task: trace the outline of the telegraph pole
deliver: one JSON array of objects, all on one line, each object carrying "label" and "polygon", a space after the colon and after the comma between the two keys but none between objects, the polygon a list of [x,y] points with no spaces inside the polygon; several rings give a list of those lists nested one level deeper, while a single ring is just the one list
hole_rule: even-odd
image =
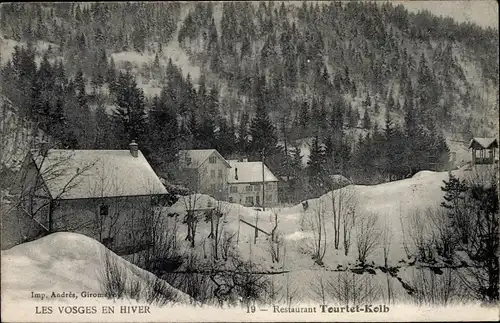
[{"label": "telegraph pole", "polygon": [[262,152],[262,208],[264,212],[265,210],[265,181],[264,168],[265,154],[265,150],[263,147]]}]

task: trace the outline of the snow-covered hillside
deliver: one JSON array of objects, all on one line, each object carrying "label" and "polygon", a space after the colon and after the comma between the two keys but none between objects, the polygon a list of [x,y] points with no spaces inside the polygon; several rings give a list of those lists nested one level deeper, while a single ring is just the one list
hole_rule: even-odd
[{"label": "snow-covered hillside", "polygon": [[[8,294],[12,299],[23,298],[22,286],[37,286],[40,292],[58,289],[65,290],[74,288],[96,293],[104,293],[99,282],[106,251],[110,253],[111,257],[131,280],[140,280],[151,278],[152,274],[126,261],[108,250],[99,242],[84,235],[73,233],[61,232],[49,235],[32,242],[19,245],[1,253],[3,265],[2,272],[2,283],[3,291],[11,289]],[[174,291],[181,301],[190,301],[186,295],[178,291]],[[38,277],[46,277],[45,281],[35,283]]]},{"label": "snow-covered hillside", "polygon": [[[328,279],[342,274],[336,271],[355,267],[358,254],[356,243],[357,228],[351,229],[351,244],[349,254],[345,255],[342,243],[343,236],[341,231],[339,250],[334,249],[333,234],[332,191],[318,198],[307,200],[308,208],[305,212],[302,204],[285,208],[274,207],[263,211],[221,201],[219,208],[226,213],[224,220],[224,229],[231,234],[237,234],[239,238],[236,248],[244,259],[250,260],[270,272],[288,272],[288,274],[273,275],[273,279],[284,286],[287,278],[293,289],[301,292],[300,298],[314,299],[310,277],[321,277]],[[422,171],[408,179],[376,185],[351,185],[333,192],[338,205],[341,194],[352,196],[356,201],[356,213],[360,215],[372,214],[378,218],[378,230],[388,230],[389,243],[388,266],[405,268],[411,261],[405,251],[405,247],[413,251],[408,236],[412,216],[418,212],[425,213],[428,209],[438,209],[443,195],[441,188],[444,180],[448,180],[448,172]],[[319,209],[325,212],[326,218],[326,254],[323,260],[323,267],[316,264],[307,249],[313,242],[314,232],[304,224],[304,219],[314,217]],[[270,248],[269,237],[260,232],[254,245],[254,228],[238,220],[254,224],[263,230],[270,233],[274,226],[274,213],[278,218],[278,232],[283,238],[280,263],[273,263]],[[200,220],[198,227],[196,251],[199,255],[206,253],[210,259],[210,224]],[[453,172],[459,178],[475,177],[490,178],[491,172],[496,171],[486,166],[478,166],[471,170],[464,167]],[[367,261],[375,267],[384,265],[383,244],[379,243],[375,250],[368,256]],[[410,301],[407,292],[395,278],[391,277],[395,297],[402,302]],[[198,195],[196,208],[203,209],[215,206],[217,201],[205,195]],[[377,269],[372,281],[381,288],[386,284],[386,277]],[[168,211],[185,214],[185,204],[182,198]],[[186,226],[180,226],[178,233],[179,240],[183,240],[186,233]],[[184,241],[183,247],[186,252],[190,249],[188,242]]]},{"label": "snow-covered hillside", "polygon": [[[376,185],[350,185],[334,192],[336,199],[342,193],[352,195],[357,201],[356,211],[360,214],[372,213],[378,216],[380,226],[387,225],[391,231],[392,243],[390,258],[395,263],[405,258],[403,247],[403,234],[402,225],[411,213],[418,210],[424,211],[430,208],[439,207],[443,193],[441,189],[444,180],[448,180],[448,172],[440,172],[422,171],[408,179]],[[312,261],[300,255],[296,244],[311,236],[311,232],[301,229],[301,217],[312,215],[320,206],[327,216],[327,221],[332,222],[332,191],[318,198],[308,200],[308,208],[305,212],[301,203],[292,207],[283,208],[277,207],[269,208],[264,211],[226,202],[218,202],[206,195],[199,195],[196,199],[196,208],[203,209],[212,207],[219,203],[222,210],[227,214],[225,220],[225,227],[228,231],[235,232],[240,228],[240,243],[238,247],[243,254],[248,254],[249,248],[246,244],[253,240],[254,228],[242,223],[238,224],[240,219],[255,225],[270,233],[274,225],[274,213],[278,214],[278,231],[282,233],[289,246],[287,250],[287,267],[302,268],[311,268]],[[325,260],[326,266],[333,268],[348,261],[355,262],[352,258],[343,256],[341,248],[337,252],[332,246],[327,253]],[[264,236],[260,235],[256,246],[252,251],[254,260],[261,259],[270,262],[270,257],[267,247],[267,241]],[[203,241],[210,232],[210,224],[202,221],[198,227],[199,240]],[[182,197],[177,203],[168,209],[169,212],[175,212],[181,215],[185,214],[185,204]],[[378,250],[370,260],[379,265],[383,264],[381,250]],[[462,168],[453,172],[460,177],[473,176],[473,172]],[[327,223],[327,239],[333,239],[333,232],[329,232]],[[186,236],[182,226],[179,230],[179,237]],[[351,250],[356,250],[356,246],[352,245]]]},{"label": "snow-covered hillside", "polygon": [[[73,292],[80,298],[83,291],[90,293],[105,293],[102,282],[105,269],[105,253],[109,253],[111,261],[116,263],[120,270],[131,282],[136,281],[145,285],[147,279],[155,278],[152,274],[130,263],[106,249],[102,244],[84,235],[72,233],[55,233],[32,242],[22,244],[1,252],[2,268],[2,309],[5,305],[14,306],[18,302],[30,300],[36,303],[37,300],[32,298],[32,293],[43,293],[49,298],[52,293]],[[166,285],[173,292],[180,302],[188,303],[190,298],[185,294]],[[72,299],[66,298],[50,299],[61,305],[71,303]],[[84,302],[93,303],[99,302],[99,298],[87,298]]]},{"label": "snow-covered hillside", "polygon": [[[279,273],[269,276],[271,283],[279,287],[277,303],[286,303],[284,296],[292,297],[294,302],[315,304],[319,301],[318,284],[334,283],[343,284],[349,279],[366,283],[380,291],[381,301],[387,302],[387,285],[391,290],[391,296],[396,303],[390,311],[395,315],[402,304],[415,304],[403,283],[414,286],[418,275],[429,273],[427,269],[408,266],[408,260],[403,249],[403,227],[407,222],[406,218],[413,210],[437,207],[442,198],[441,186],[449,173],[424,171],[409,179],[372,186],[352,185],[333,192],[337,197],[343,192],[348,192],[357,198],[357,213],[370,213],[378,216],[380,224],[387,224],[391,231],[390,265],[400,269],[396,276],[385,274],[377,265],[383,266],[382,249],[378,248],[367,260],[374,263],[372,272],[352,273],[344,270],[355,266],[357,252],[354,240],[349,255],[345,256],[341,246],[338,251],[333,248],[331,227],[327,224],[327,251],[323,266],[318,266],[304,250],[313,233],[301,224],[301,218],[313,214],[320,207],[330,214],[332,209],[331,192],[315,199],[308,200],[308,208],[304,211],[302,204],[285,208],[274,207],[264,211],[226,202],[219,202],[205,195],[197,195],[197,209],[205,209],[217,206],[226,213],[223,222],[225,232],[238,233],[238,240],[233,240],[234,245],[240,255],[266,271]],[[33,308],[41,304],[39,300],[30,299],[32,291],[39,293],[86,291],[94,293],[103,292],[101,282],[104,265],[103,256],[106,250],[103,245],[85,236],[68,233],[56,233],[32,242],[17,246],[2,252],[2,306],[2,311],[13,312],[19,301],[28,302]],[[191,249],[188,241],[184,241],[186,227],[182,223],[178,229],[181,253],[190,252],[203,253],[210,250],[209,243],[210,223],[201,220],[198,225],[195,250]],[[278,230],[284,239],[279,263],[273,263],[269,250],[269,238],[260,232],[254,245],[254,229],[240,220],[255,224],[264,231],[271,232],[274,225],[275,213],[278,217]],[[151,274],[115,255],[110,254],[129,279],[140,282],[150,278]],[[464,178],[480,174],[487,179],[491,170],[486,165],[470,170],[463,168],[455,171],[455,175]],[[179,221],[185,212],[185,202],[182,198],[166,211],[180,213]],[[484,318],[491,318],[496,312],[490,308],[481,308],[477,315]],[[226,320],[241,319],[234,310],[228,310]],[[80,300],[89,305],[104,303],[103,299],[90,299]],[[189,297],[177,290],[169,287],[180,299],[188,301]],[[63,304],[74,304],[75,300],[57,299]],[[202,317],[208,317],[213,309],[208,307]],[[317,316],[318,320],[332,320],[331,317]],[[199,320],[201,316],[190,316],[190,320]],[[423,320],[428,317],[423,312],[419,312]],[[428,311],[424,306],[417,311]],[[331,223],[331,216],[325,220]],[[260,320],[266,317],[253,317]],[[112,304],[121,304],[121,300]],[[441,310],[450,310],[449,306]],[[443,279],[441,275],[435,279]]]}]

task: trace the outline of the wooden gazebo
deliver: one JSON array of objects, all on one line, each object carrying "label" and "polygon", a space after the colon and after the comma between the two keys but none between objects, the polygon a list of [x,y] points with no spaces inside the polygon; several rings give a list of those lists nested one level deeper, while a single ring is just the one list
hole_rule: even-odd
[{"label": "wooden gazebo", "polygon": [[498,149],[498,140],[495,138],[472,138],[469,145],[469,149],[472,149],[472,165],[479,164],[495,164],[496,149]]}]

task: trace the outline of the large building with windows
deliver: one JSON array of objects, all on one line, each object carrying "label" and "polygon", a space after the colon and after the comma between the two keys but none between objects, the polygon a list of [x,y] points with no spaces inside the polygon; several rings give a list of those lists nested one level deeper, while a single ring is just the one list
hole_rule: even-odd
[{"label": "large building with windows", "polygon": [[130,254],[147,248],[151,243],[151,218],[154,210],[161,206],[168,193],[166,189],[138,147],[138,143],[132,142],[129,146],[129,150],[71,150],[49,149],[45,143],[40,149],[30,151],[26,157],[11,194],[19,194],[21,203],[20,211],[34,222],[39,229],[25,238],[32,239],[52,232],[65,231],[80,233],[96,239],[118,254]]},{"label": "large building with windows", "polygon": [[278,204],[278,180],[265,164],[259,161],[255,162],[249,162],[245,159],[239,160],[227,160],[214,149],[202,149],[200,150],[181,150],[179,153],[179,163],[181,171],[182,183],[195,192],[209,195],[218,200],[222,200],[240,204],[246,206],[272,206]]},{"label": "large building with windows", "polygon": [[259,161],[254,162],[231,160],[229,162],[230,166],[228,179],[229,193],[228,198],[229,202],[237,203],[246,206],[275,206],[278,202],[278,178],[270,171],[266,165]]},{"label": "large building with windows", "polygon": [[228,173],[231,166],[221,154],[216,149],[201,149],[197,150],[181,150],[178,157],[180,169],[180,182],[188,187],[193,192],[205,194],[209,195],[218,200],[228,200],[227,193],[228,192],[227,183]]}]

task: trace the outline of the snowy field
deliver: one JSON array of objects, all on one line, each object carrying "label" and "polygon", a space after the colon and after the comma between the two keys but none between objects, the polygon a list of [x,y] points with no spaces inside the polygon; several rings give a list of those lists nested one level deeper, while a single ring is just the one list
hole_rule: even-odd
[{"label": "snowy field", "polygon": [[[157,322],[165,321],[166,316],[169,320],[185,322],[209,320],[216,321],[239,321],[243,320],[260,321],[311,321],[311,315],[285,314],[276,314],[274,306],[269,305],[266,312],[258,311],[252,314],[241,308],[224,309],[223,316],[220,309],[208,306],[198,307],[191,305],[169,305],[162,307],[152,305],[148,307],[146,313],[132,315],[121,312],[122,307],[129,309],[139,306],[144,309],[147,305],[143,302],[128,299],[110,300],[103,298],[88,298],[82,297],[81,291],[91,294],[104,292],[99,283],[103,265],[102,255],[106,252],[104,246],[88,237],[71,233],[56,233],[33,242],[17,246],[1,253],[2,261],[2,317],[4,321],[15,322],[37,321],[42,322],[66,322],[70,320],[76,322],[104,321],[127,322],[142,320]],[[419,307],[406,305],[390,306],[390,317],[385,313],[345,313],[341,315],[320,312],[319,302],[301,302],[301,306],[317,307],[318,313],[314,314],[314,321],[336,321],[340,320],[377,321],[396,320],[401,321],[432,320],[494,320],[498,314],[497,308],[485,308],[478,305],[438,307],[428,306]],[[112,256],[121,268],[132,280],[143,281],[152,275],[116,256]],[[48,299],[32,298],[33,293],[49,295],[53,292],[60,293],[73,293],[80,298],[66,298]],[[188,296],[172,288],[181,301],[188,302]],[[309,282],[319,278],[306,271],[301,271]],[[103,314],[103,307],[116,309],[114,313]],[[297,281],[303,277],[292,276],[289,280]],[[47,313],[49,307],[52,313]],[[39,314],[46,310],[46,314]]]},{"label": "snowy field", "polygon": [[[265,271],[282,273],[269,276],[271,281],[280,291],[275,303],[283,304],[287,295],[293,306],[308,303],[316,305],[322,303],[318,286],[330,282],[339,286],[349,279],[365,282],[380,291],[378,301],[387,303],[389,286],[395,315],[406,306],[415,306],[400,282],[399,277],[408,282],[418,274],[418,268],[401,266],[397,279],[380,271],[376,266],[383,266],[382,248],[377,248],[366,261],[374,264],[372,273],[356,274],[342,271],[355,265],[357,254],[354,240],[348,256],[345,256],[341,241],[338,251],[333,247],[331,227],[327,226],[327,251],[324,258],[324,266],[318,266],[304,249],[314,234],[303,227],[301,219],[321,207],[329,214],[332,209],[331,192],[316,199],[309,200],[306,212],[301,204],[292,207],[268,209],[261,211],[235,204],[216,201],[205,195],[198,195],[197,208],[204,209],[218,205],[226,214],[222,222],[225,231],[239,236],[237,241],[233,239],[235,248],[242,258],[250,260]],[[1,253],[2,265],[2,314],[15,313],[20,303],[33,308],[42,304],[40,300],[32,298],[32,292],[48,294],[52,292],[78,292],[103,293],[102,279],[103,275],[105,247],[96,241],[85,236],[71,233],[56,233],[32,242],[19,245]],[[406,215],[410,211],[439,205],[442,196],[441,187],[448,174],[423,171],[408,179],[384,184],[369,186],[353,185],[333,192],[337,195],[347,190],[357,198],[357,212],[362,213],[368,212],[378,215],[379,223],[388,224],[391,231],[390,265],[397,266],[400,260],[408,261],[403,246],[401,214]],[[266,232],[270,232],[274,226],[275,213],[278,219],[278,230],[284,239],[279,263],[273,263],[269,249],[269,238],[261,232],[254,245],[254,229],[240,220],[255,224]],[[112,257],[130,281],[145,281],[154,275],[111,253]],[[460,313],[459,308],[426,308],[424,303],[423,307],[410,307],[417,313],[410,318],[432,319],[439,320],[435,315],[441,310],[446,311],[447,318]],[[199,254],[211,252],[202,245],[209,243],[210,224],[200,220],[197,232],[195,252]],[[478,307],[476,313],[468,319],[489,319],[498,315],[496,309]],[[193,252],[185,239],[186,225],[180,224],[177,234],[179,239],[181,252]],[[95,298],[81,299],[77,301],[91,306],[105,302],[136,304],[136,301],[126,300],[113,301]],[[190,304],[189,296],[164,283],[178,298],[180,303]],[[185,210],[185,205],[182,199],[165,211],[180,213],[179,220]],[[75,299],[58,298],[49,304],[74,304]],[[241,316],[234,309],[234,318],[232,310],[227,312],[226,320],[241,320]],[[461,177],[470,176],[473,172],[462,168],[454,173]],[[368,316],[360,320],[384,320],[384,317]],[[59,318],[64,321],[64,314],[46,317],[47,321]],[[317,320],[336,320],[330,316],[318,315]],[[192,320],[200,320],[192,311],[190,316],[183,316]],[[253,320],[265,320],[266,316],[247,317]],[[272,319],[291,319],[286,314]],[[206,307],[203,315],[207,315],[214,309]],[[456,319],[464,319],[466,314],[462,312]],[[324,301],[330,303],[334,301],[326,296]],[[401,314],[400,321],[409,319]],[[156,309],[158,315],[165,309]],[[28,313],[24,320],[33,317]],[[183,311],[176,309],[176,315]]]}]

